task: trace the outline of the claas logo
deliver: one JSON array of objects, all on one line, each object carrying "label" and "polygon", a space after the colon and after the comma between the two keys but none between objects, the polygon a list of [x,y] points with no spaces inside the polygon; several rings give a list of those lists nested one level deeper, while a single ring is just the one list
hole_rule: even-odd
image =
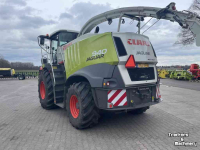
[{"label": "claas logo", "polygon": [[149,42],[140,40],[132,39],[128,39],[127,43],[130,45],[139,45],[146,46],[150,46]]}]

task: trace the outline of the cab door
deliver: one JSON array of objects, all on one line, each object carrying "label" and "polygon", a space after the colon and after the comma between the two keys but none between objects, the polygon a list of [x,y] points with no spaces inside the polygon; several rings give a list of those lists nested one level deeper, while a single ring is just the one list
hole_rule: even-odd
[{"label": "cab door", "polygon": [[64,52],[62,48],[62,46],[66,44],[71,42],[72,41],[77,38],[78,34],[77,32],[72,32],[62,31],[64,32],[59,32],[58,37],[58,42],[57,57],[57,63],[58,63],[62,64],[60,63],[64,62]]},{"label": "cab door", "polygon": [[57,57],[58,43],[59,38],[58,34],[56,34],[52,37],[51,38],[51,55],[53,62],[51,63],[56,64],[57,64]]}]

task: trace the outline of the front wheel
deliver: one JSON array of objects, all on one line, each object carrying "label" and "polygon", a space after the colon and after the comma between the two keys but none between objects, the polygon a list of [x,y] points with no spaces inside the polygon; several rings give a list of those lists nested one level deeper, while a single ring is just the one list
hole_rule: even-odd
[{"label": "front wheel", "polygon": [[53,86],[53,85],[49,72],[46,70],[44,70],[40,73],[38,83],[38,87],[39,97],[41,105],[43,108],[48,110],[56,107],[54,103]]},{"label": "front wheel", "polygon": [[98,109],[96,108],[92,94],[91,88],[89,83],[85,82],[81,82],[79,83],[74,83],[73,86],[72,84],[68,90],[66,102],[66,107],[69,118],[69,120],[72,125],[73,126],[78,129],[81,129],[90,127],[97,123],[100,116],[99,117]]}]

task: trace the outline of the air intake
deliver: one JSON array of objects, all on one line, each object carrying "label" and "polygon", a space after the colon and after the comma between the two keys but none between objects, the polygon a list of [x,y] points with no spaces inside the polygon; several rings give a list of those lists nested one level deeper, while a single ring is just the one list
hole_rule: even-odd
[{"label": "air intake", "polygon": [[126,56],[127,54],[126,50],[123,44],[123,43],[119,37],[114,37],[114,39],[116,46],[119,56]]}]

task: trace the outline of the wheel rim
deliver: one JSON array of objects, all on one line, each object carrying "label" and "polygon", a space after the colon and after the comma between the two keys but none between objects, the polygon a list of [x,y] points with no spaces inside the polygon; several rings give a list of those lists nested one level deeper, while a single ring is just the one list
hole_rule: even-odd
[{"label": "wheel rim", "polygon": [[45,92],[46,94],[45,90],[45,86],[43,80],[40,84],[40,95],[42,99],[45,99]]},{"label": "wheel rim", "polygon": [[71,115],[75,118],[77,118],[79,115],[79,109],[77,107],[78,100],[76,96],[74,95],[72,95],[70,99],[70,109]]}]

